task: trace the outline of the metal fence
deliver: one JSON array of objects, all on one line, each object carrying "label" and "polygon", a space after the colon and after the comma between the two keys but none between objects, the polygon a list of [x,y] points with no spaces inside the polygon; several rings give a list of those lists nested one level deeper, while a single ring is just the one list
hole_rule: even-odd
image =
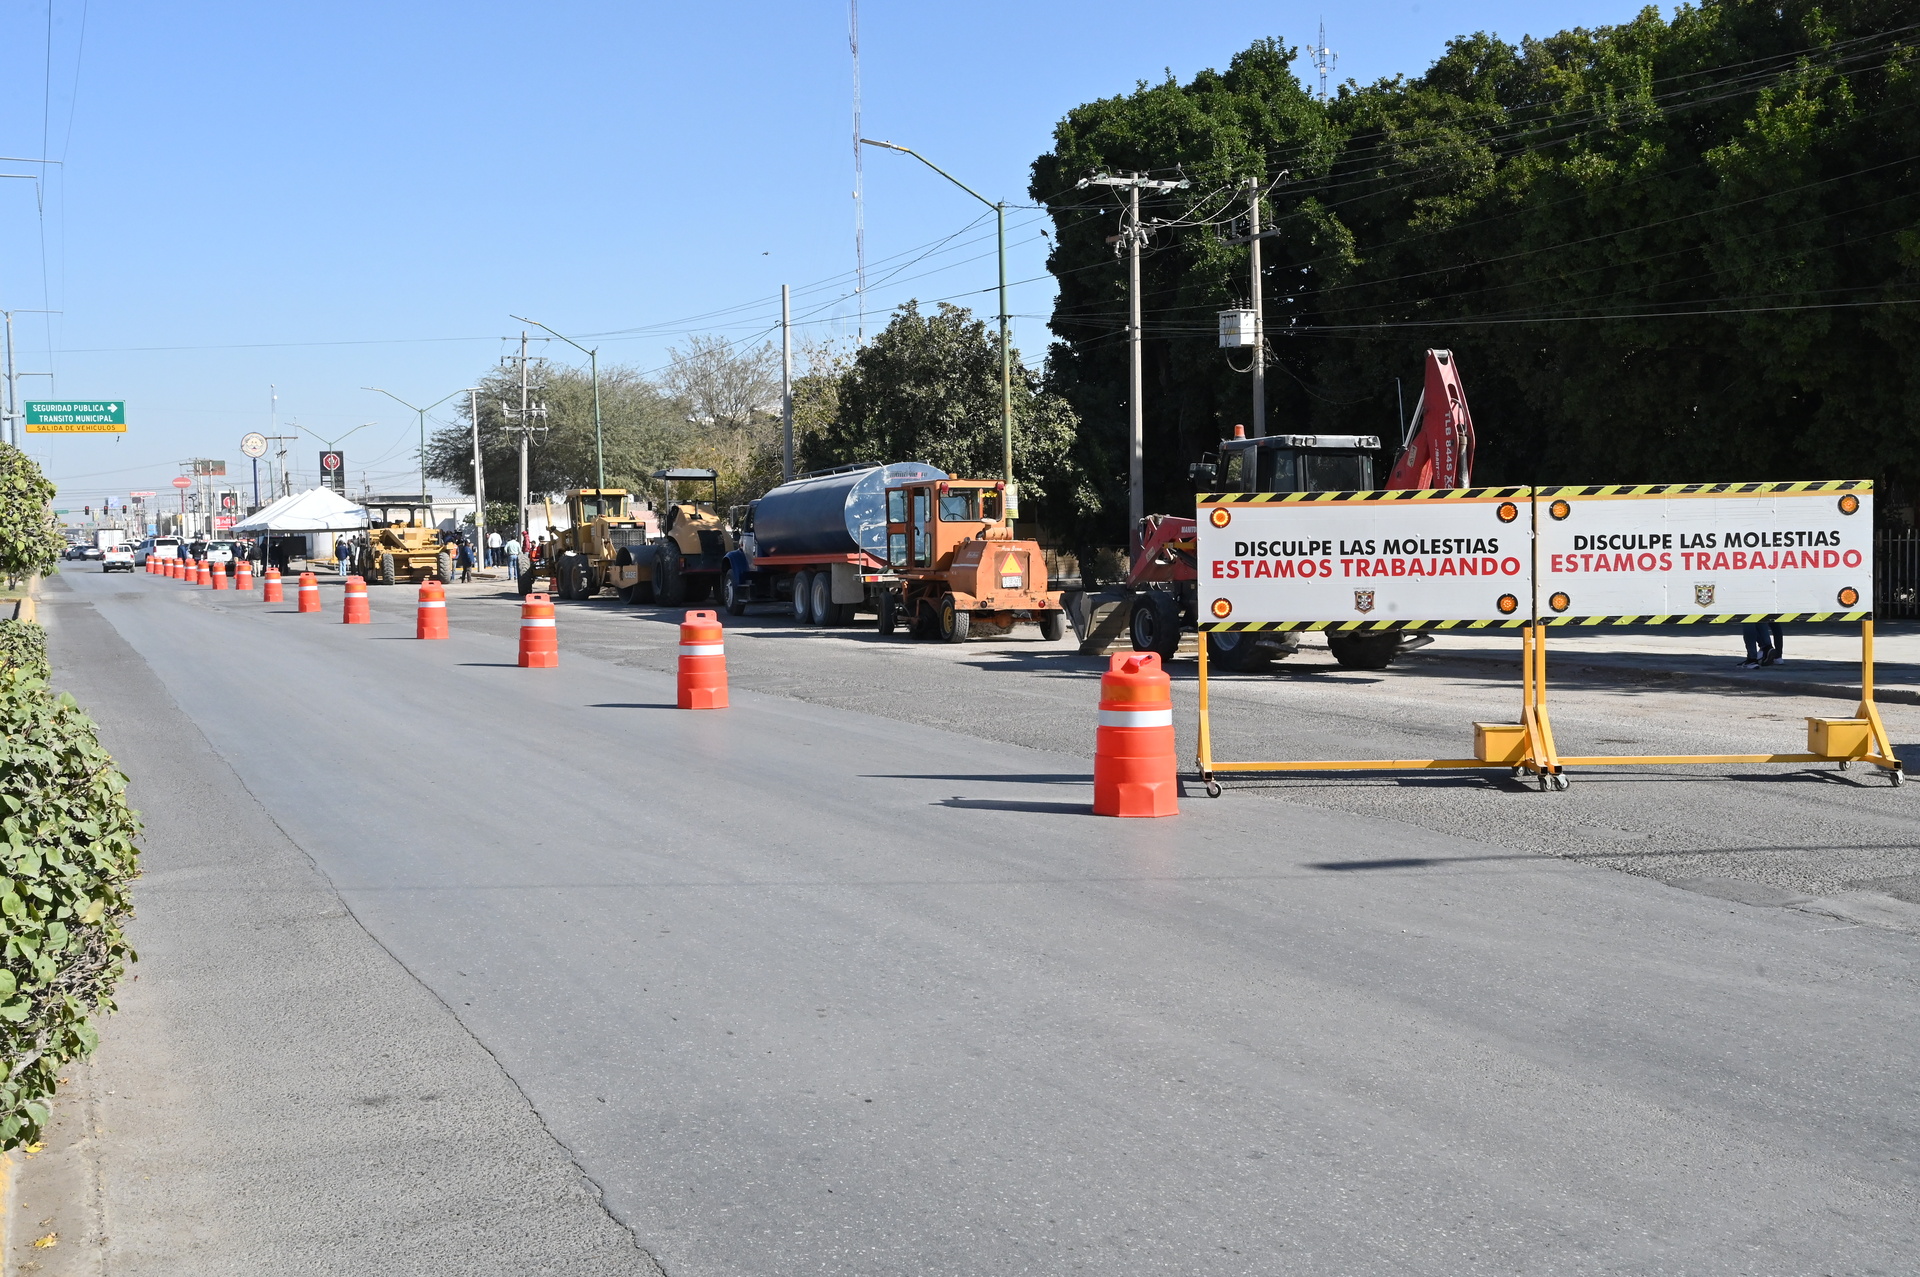
[{"label": "metal fence", "polygon": [[1920,528],[1878,532],[1876,538],[1875,557],[1876,571],[1875,614],[1883,618],[1920,618]]}]

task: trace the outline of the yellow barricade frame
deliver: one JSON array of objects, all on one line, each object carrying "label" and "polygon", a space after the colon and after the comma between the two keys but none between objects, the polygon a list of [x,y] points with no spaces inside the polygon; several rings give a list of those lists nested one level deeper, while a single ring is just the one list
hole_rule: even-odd
[{"label": "yellow barricade frame", "polygon": [[[1531,771],[1542,790],[1569,788],[1566,766],[1735,764],[1832,762],[1844,769],[1855,761],[1881,768],[1896,787],[1904,783],[1904,772],[1874,702],[1874,623],[1871,611],[1836,614],[1726,614],[1684,618],[1726,623],[1735,621],[1858,619],[1861,625],[1861,692],[1853,718],[1866,724],[1867,752],[1662,755],[1558,755],[1546,695],[1546,630],[1561,617],[1499,622],[1360,623],[1312,622],[1200,624],[1198,648],[1198,770],[1209,797],[1221,796],[1220,775],[1244,773],[1455,770],[1508,771],[1515,779]],[[1213,631],[1503,628],[1518,625],[1522,639],[1522,705],[1519,726],[1526,742],[1519,758],[1495,761],[1481,758],[1249,761],[1218,761],[1212,756],[1208,636]],[[1865,480],[1809,483],[1694,485],[1645,485],[1631,488],[1533,489],[1532,499],[1563,493],[1586,495],[1725,492],[1745,495],[1758,492],[1872,491]],[[1196,506],[1249,499],[1239,494],[1203,494]],[[1305,495],[1306,500],[1383,497],[1384,493],[1328,494]],[[1669,618],[1609,617],[1604,620],[1618,624],[1643,620],[1658,622]],[[1475,497],[1491,490],[1473,489]]]}]

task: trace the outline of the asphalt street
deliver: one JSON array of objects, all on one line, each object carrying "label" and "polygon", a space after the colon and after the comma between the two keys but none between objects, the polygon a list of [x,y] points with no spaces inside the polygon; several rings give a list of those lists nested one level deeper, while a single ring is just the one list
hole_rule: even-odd
[{"label": "asphalt street", "polygon": [[[734,708],[710,715],[673,711],[668,618],[607,603],[561,607],[561,669],[515,669],[512,600],[460,597],[448,643],[413,641],[410,591],[375,591],[375,625],[340,626],[336,591],[320,617],[162,580],[78,576],[62,583],[125,640],[125,657],[55,644],[62,677],[98,687],[149,675],[377,946],[419,984],[414,1028],[388,1030],[420,1067],[482,1048],[526,1107],[506,1128],[544,1165],[576,1164],[611,1214],[668,1273],[1896,1273],[1908,1270],[1916,1239],[1915,988],[1920,941],[1900,928],[1727,900],[1577,860],[1778,866],[1815,847],[1832,894],[1914,873],[1910,789],[1811,769],[1580,777],[1565,795],[1478,777],[1284,781],[1186,803],[1170,821],[1112,821],[1088,815],[1095,663],[1034,641],[942,648],[849,631],[798,633],[773,617],[729,627]],[[1403,755],[1511,708],[1511,680],[1432,669],[1362,677],[1302,664],[1280,677],[1237,681],[1223,696],[1222,753]],[[1711,714],[1612,690],[1565,702],[1562,739],[1794,747],[1797,703],[1712,696]],[[167,982],[228,939],[164,884],[205,857],[176,831],[155,830],[137,940],[152,956],[127,994],[128,1018],[164,1014]],[[239,1061],[190,1059],[166,1102],[213,1107]],[[455,1143],[421,1190],[457,1197],[484,1145]],[[360,980],[302,983],[321,1020],[361,1004]],[[387,1269],[433,1270],[430,1209]],[[367,1053],[334,1031],[304,1044],[349,1076]],[[130,738],[137,705],[102,694],[93,701],[110,741]],[[222,1131],[269,1178],[276,1161],[241,1122]],[[197,1226],[217,1237],[240,1209],[201,1193]],[[247,959],[271,970],[277,928],[267,922]],[[246,841],[202,877],[244,872]],[[155,782],[134,766],[133,796],[145,806]]]}]

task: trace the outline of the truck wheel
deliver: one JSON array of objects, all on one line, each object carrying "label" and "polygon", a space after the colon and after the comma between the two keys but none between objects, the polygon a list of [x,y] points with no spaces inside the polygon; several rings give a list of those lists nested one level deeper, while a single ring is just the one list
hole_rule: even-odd
[{"label": "truck wheel", "polygon": [[961,643],[967,640],[970,628],[971,614],[958,609],[956,601],[952,595],[946,595],[941,599],[937,614],[938,633],[941,640],[950,643]]},{"label": "truck wheel", "polygon": [[570,555],[563,555],[555,565],[552,582],[553,592],[558,599],[571,602],[574,596],[573,560]]},{"label": "truck wheel", "polygon": [[898,626],[898,597],[892,590],[882,590],[878,603],[878,633],[882,635],[892,635]]},{"label": "truck wheel", "polygon": [[729,615],[738,617],[745,614],[748,601],[745,584],[737,581],[733,572],[729,569],[724,571],[721,580],[721,604]]},{"label": "truck wheel", "polygon": [[1136,596],[1130,616],[1129,627],[1132,646],[1135,651],[1150,651],[1159,653],[1163,660],[1171,660],[1178,650],[1180,635],[1178,604],[1169,593],[1157,590],[1146,590]]},{"label": "truck wheel", "polygon": [[677,546],[668,543],[659,547],[654,563],[653,581],[655,602],[664,607],[676,607],[684,604],[686,583],[683,571],[683,558]]},{"label": "truck wheel", "polygon": [[394,556],[390,553],[383,553],[380,557],[380,564],[378,576],[379,583],[391,586],[396,581]]},{"label": "truck wheel", "polygon": [[1043,639],[1048,642],[1057,642],[1065,635],[1064,612],[1056,610],[1049,610],[1038,614],[1036,619]]},{"label": "truck wheel", "polygon": [[815,626],[826,627],[838,624],[837,609],[831,600],[832,575],[828,572],[817,572],[811,575],[809,621]]},{"label": "truck wheel", "polygon": [[813,576],[811,572],[803,570],[794,574],[792,581],[792,611],[795,621],[801,625],[810,624],[811,604],[811,584]]},{"label": "truck wheel", "polygon": [[436,557],[435,574],[438,580],[443,584],[452,582],[452,573],[453,559],[451,554],[443,551]]},{"label": "truck wheel", "polygon": [[1273,657],[1271,649],[1256,646],[1256,634],[1244,632],[1209,632],[1207,636],[1209,657],[1227,671],[1248,673],[1261,671],[1271,664]]},{"label": "truck wheel", "polygon": [[1327,646],[1340,666],[1352,669],[1377,670],[1386,668],[1398,651],[1400,638],[1397,633],[1363,635],[1328,635]]},{"label": "truck wheel", "polygon": [[687,578],[684,587],[684,600],[689,603],[704,602],[713,592],[717,582],[710,576],[702,575]]}]

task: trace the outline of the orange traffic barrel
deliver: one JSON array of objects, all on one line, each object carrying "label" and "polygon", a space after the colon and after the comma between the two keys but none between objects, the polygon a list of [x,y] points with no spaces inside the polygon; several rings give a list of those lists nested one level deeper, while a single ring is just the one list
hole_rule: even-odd
[{"label": "orange traffic barrel", "polygon": [[686,709],[713,709],[729,707],[722,626],[715,611],[696,610],[687,613],[679,630],[677,708]]},{"label": "orange traffic barrel", "polygon": [[209,560],[199,560],[197,568],[197,584],[203,587],[212,588],[212,575],[211,564]]},{"label": "orange traffic barrel", "polygon": [[265,572],[263,588],[263,602],[284,602],[281,575],[277,567],[268,567]]},{"label": "orange traffic barrel", "polygon": [[171,569],[169,575],[176,580],[182,580],[186,579],[189,568],[190,561],[176,557],[170,561]]},{"label": "orange traffic barrel", "polygon": [[436,580],[431,578],[422,584],[418,602],[416,637],[423,640],[432,639],[445,639],[449,638],[444,587]]},{"label": "orange traffic barrel", "polygon": [[549,595],[537,593],[528,595],[523,602],[518,665],[524,668],[557,668],[558,647],[554,608]]},{"label": "orange traffic barrel", "polygon": [[209,563],[207,583],[212,588],[219,591],[230,587],[225,563]]},{"label": "orange traffic barrel", "polygon": [[235,583],[235,588],[250,591],[253,587],[253,574],[250,561],[243,559],[237,564]]},{"label": "orange traffic barrel", "polygon": [[178,559],[170,557],[161,559],[161,573],[170,578],[177,577]]},{"label": "orange traffic barrel", "polygon": [[297,612],[318,612],[322,611],[316,575],[310,572],[300,574],[298,585],[298,595]]},{"label": "orange traffic barrel", "polygon": [[1169,675],[1162,669],[1158,652],[1113,654],[1108,671],[1102,676],[1095,755],[1093,812],[1098,815],[1125,817],[1154,817],[1178,814],[1178,788]]},{"label": "orange traffic barrel", "polygon": [[346,624],[361,624],[370,623],[370,607],[365,579],[357,576],[346,577],[342,621]]}]

